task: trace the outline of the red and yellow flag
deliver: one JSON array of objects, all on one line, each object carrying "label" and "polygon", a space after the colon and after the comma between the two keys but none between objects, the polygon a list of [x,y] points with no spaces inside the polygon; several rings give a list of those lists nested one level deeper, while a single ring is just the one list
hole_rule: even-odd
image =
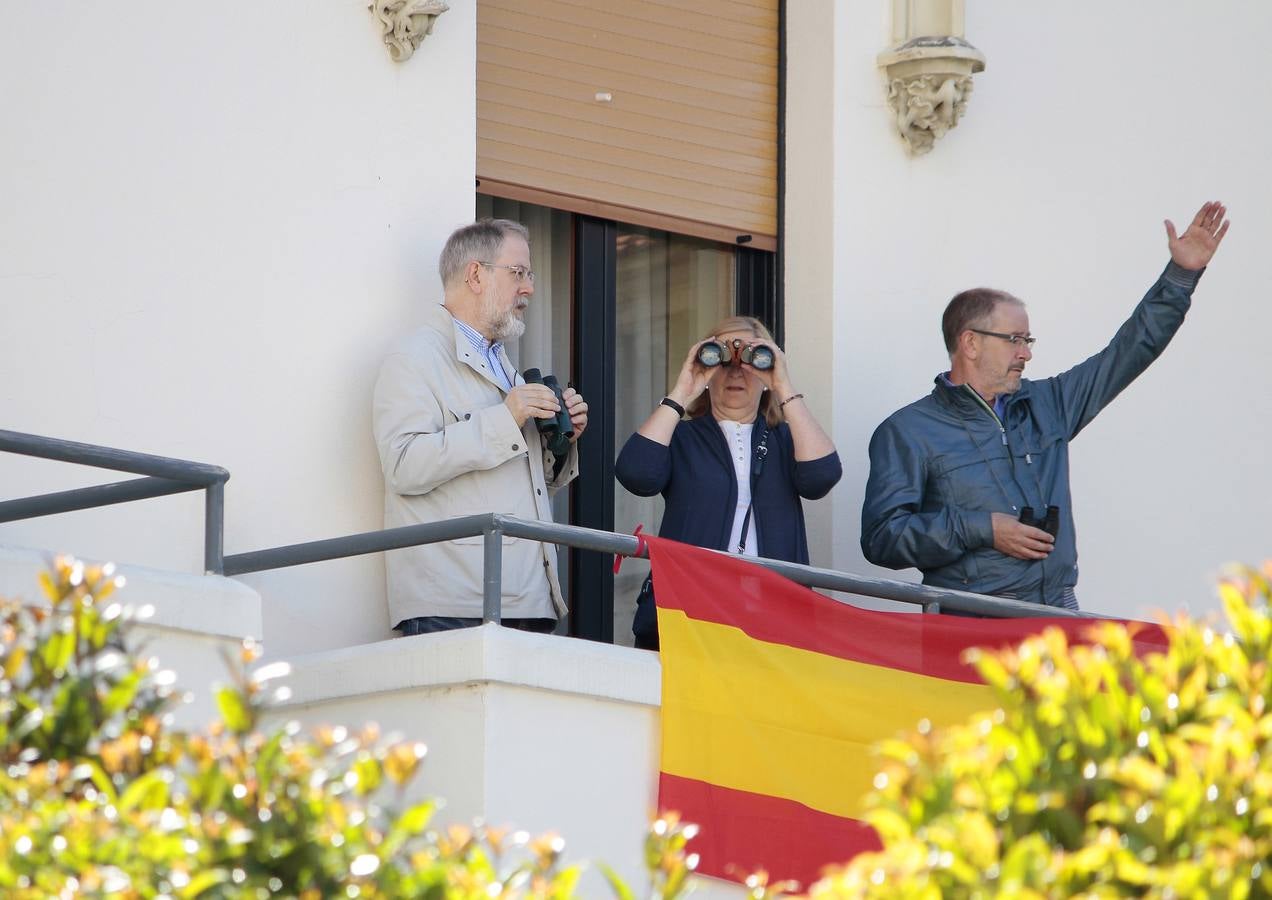
[{"label": "red and yellow flag", "polygon": [[[861,820],[864,800],[877,770],[869,750],[874,743],[914,728],[924,718],[936,726],[965,721],[971,714],[995,707],[993,694],[961,657],[968,647],[1006,647],[1050,625],[1062,627],[1076,643],[1091,623],[1072,619],[993,620],[865,610],[837,602],[742,559],[650,537],[662,657],[662,741],[659,806],[702,828],[690,848],[700,856],[698,873],[737,880],[761,868],[774,880],[791,878],[809,886],[824,866],[881,846],[875,832]],[[1140,645],[1165,647],[1166,637],[1152,627],[1135,638]]]}]

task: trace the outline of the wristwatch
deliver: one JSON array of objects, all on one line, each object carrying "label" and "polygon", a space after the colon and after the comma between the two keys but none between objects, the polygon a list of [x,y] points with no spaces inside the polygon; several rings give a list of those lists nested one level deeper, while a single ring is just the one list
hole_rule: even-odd
[{"label": "wristwatch", "polygon": [[685,416],[686,412],[685,408],[680,404],[669,397],[665,397],[660,401],[660,405],[668,407],[677,413],[678,416],[682,418]]}]

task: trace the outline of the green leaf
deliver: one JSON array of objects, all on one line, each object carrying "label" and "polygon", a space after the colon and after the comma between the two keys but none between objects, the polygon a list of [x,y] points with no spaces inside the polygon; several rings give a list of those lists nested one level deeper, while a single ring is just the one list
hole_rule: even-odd
[{"label": "green leaf", "polygon": [[111,687],[103,702],[103,710],[108,715],[113,715],[126,709],[135,699],[142,682],[142,673],[136,670],[132,670]]},{"label": "green leaf", "polygon": [[635,894],[632,890],[618,874],[609,866],[603,863],[599,863],[598,867],[602,873],[618,900],[635,900]]},{"label": "green leaf", "polygon": [[180,898],[195,898],[210,888],[225,883],[229,880],[229,872],[223,868],[206,869],[193,876],[188,884],[177,893]]},{"label": "green leaf", "polygon": [[240,692],[232,686],[225,686],[218,689],[216,693],[216,701],[223,721],[227,728],[236,734],[245,734],[251,730],[253,717]]},{"label": "green leaf", "polygon": [[561,900],[569,900],[575,896],[575,889],[584,868],[577,864],[568,867],[558,873],[553,882],[551,897]]},{"label": "green leaf", "polygon": [[56,673],[64,671],[70,663],[75,648],[76,638],[74,632],[57,630],[50,634],[40,652],[40,658],[47,673]]},{"label": "green leaf", "polygon": [[401,814],[396,823],[395,827],[407,834],[413,835],[422,833],[427,826],[438,806],[435,801],[430,800],[414,805]]},{"label": "green leaf", "polygon": [[168,805],[170,794],[168,781],[169,775],[165,770],[156,769],[141,776],[132,782],[123,792],[117,805],[121,812],[128,812],[135,809],[156,810]]}]

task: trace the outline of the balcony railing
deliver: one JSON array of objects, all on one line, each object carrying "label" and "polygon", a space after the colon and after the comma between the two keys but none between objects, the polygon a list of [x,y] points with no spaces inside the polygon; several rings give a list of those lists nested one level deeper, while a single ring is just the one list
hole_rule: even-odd
[{"label": "balcony railing", "polygon": [[[646,556],[645,546],[635,536],[491,513],[459,517],[436,522],[374,531],[224,556],[223,551],[224,485],[230,474],[220,467],[20,433],[0,430],[0,451],[105,468],[147,476],[122,482],[0,502],[0,523],[195,490],[205,490],[205,570],[211,574],[231,576],[343,558],[480,535],[484,538],[483,620],[493,622],[501,621],[502,536],[542,541],[578,549],[623,556]],[[756,557],[753,562],[808,587],[919,605],[927,612],[950,611],[997,618],[1036,617],[1097,617],[1089,613]]]},{"label": "balcony railing", "polygon": [[0,523],[116,504],[198,490],[205,491],[204,555],[206,572],[220,573],[223,554],[224,485],[231,475],[226,469],[213,465],[5,430],[0,430],[0,451],[146,476],[118,482],[23,498],[0,501]]}]

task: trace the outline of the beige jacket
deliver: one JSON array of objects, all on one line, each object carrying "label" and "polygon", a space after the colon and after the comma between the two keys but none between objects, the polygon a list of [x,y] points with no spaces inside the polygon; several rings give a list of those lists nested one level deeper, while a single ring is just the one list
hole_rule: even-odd
[{"label": "beige jacket", "polygon": [[[532,418],[520,430],[504,402],[506,394],[445,308],[439,304],[428,309],[424,327],[400,340],[382,365],[374,392],[373,427],[385,479],[385,528],[491,512],[551,522],[548,494],[578,475],[577,450],[573,446],[559,476],[552,483],[553,457],[543,444]],[[483,537],[479,536],[386,552],[390,626],[408,618],[430,615],[476,617],[482,616]],[[558,618],[567,611],[558,581],[555,546],[507,536],[503,537],[502,616],[506,618]],[[506,371],[515,371],[505,356]]]}]

